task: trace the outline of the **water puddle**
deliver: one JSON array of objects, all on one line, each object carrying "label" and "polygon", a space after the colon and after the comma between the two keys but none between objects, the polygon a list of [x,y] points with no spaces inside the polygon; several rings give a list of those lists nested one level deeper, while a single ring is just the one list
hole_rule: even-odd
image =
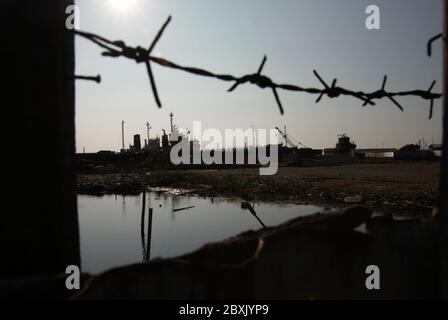
[{"label": "water puddle", "polygon": [[136,196],[124,196],[108,195],[100,197],[82,195],[78,195],[78,203],[81,243],[82,268],[84,272],[98,273],[114,267],[145,261],[159,257],[172,257],[190,252],[209,242],[219,241],[247,230],[255,230],[268,226],[274,226],[296,217],[307,215],[324,210],[320,207],[309,205],[279,204],[269,203],[243,203],[239,200],[234,200],[214,198],[203,198],[165,193],[150,192],[145,194],[145,201],[142,195]]}]

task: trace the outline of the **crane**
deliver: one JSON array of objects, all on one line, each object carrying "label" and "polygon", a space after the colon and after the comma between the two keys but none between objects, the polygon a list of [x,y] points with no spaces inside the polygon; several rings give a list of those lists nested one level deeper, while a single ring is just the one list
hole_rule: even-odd
[{"label": "crane", "polygon": [[307,147],[303,144],[290,136],[286,134],[286,125],[285,128],[285,132],[281,131],[278,127],[275,127],[285,141],[286,145],[287,148],[288,144],[295,148],[299,148],[299,146],[309,149],[308,147]]}]

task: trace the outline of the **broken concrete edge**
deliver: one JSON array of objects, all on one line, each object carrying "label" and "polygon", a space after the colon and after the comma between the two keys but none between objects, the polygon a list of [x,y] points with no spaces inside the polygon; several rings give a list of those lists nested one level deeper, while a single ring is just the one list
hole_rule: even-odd
[{"label": "broken concrete edge", "polygon": [[295,218],[276,226],[263,229],[256,231],[250,230],[218,242],[207,243],[193,252],[177,257],[164,259],[158,258],[146,263],[139,263],[113,268],[98,275],[90,275],[86,280],[81,290],[71,297],[71,299],[82,299],[86,292],[97,282],[101,282],[101,278],[106,278],[111,274],[133,271],[142,269],[162,267],[167,264],[183,265],[189,267],[195,267],[200,269],[212,268],[216,270],[229,270],[243,268],[247,266],[258,258],[263,250],[265,244],[268,239],[277,235],[283,235],[292,232],[294,233],[308,230],[323,231],[328,232],[328,230],[339,231],[351,231],[369,220],[372,215],[372,211],[364,206],[356,205],[348,207],[336,212],[326,213],[316,213],[308,216]]}]

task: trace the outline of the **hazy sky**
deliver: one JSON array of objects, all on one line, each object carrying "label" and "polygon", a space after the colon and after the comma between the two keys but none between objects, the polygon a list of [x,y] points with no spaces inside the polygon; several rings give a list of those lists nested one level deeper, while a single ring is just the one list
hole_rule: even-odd
[{"label": "hazy sky", "polygon": [[[434,79],[438,81],[434,91],[441,91],[441,43],[435,43],[433,58],[426,57],[426,41],[442,29],[442,0],[244,0],[77,0],[80,10],[80,29],[96,33],[115,40],[125,40],[127,44],[147,47],[169,14],[174,18],[156,48],[154,53],[180,64],[204,68],[219,73],[229,73],[239,76],[256,71],[264,54],[269,57],[263,72],[279,83],[290,83],[308,87],[322,87],[311,71],[315,68],[329,82],[337,76],[339,85],[355,90],[373,91],[379,89],[384,73],[389,76],[388,89],[392,91],[426,89]],[[316,95],[279,91],[285,110],[285,115],[281,117],[271,91],[248,85],[241,86],[233,93],[226,93],[231,83],[200,77],[154,65],[153,69],[163,105],[159,110],[154,101],[144,65],[123,58],[117,59],[102,57],[100,48],[86,40],[78,38],[76,42],[76,73],[86,75],[101,74],[103,80],[100,85],[85,81],[77,81],[76,107],[77,151],[119,150],[121,146],[121,120],[126,120],[126,143],[130,144],[133,134],[139,133],[146,139],[146,121],[152,124],[151,135],[161,134],[161,129],[169,129],[169,113],[173,111],[176,125],[191,129],[193,120],[201,120],[204,128],[266,128],[287,125],[290,135],[308,146],[318,148],[334,146],[338,133],[348,133],[359,147],[397,147],[423,139],[440,142],[441,130],[441,101],[435,102],[434,118],[428,121],[428,102],[415,97],[398,99],[405,108],[405,112],[401,112],[388,100],[379,101],[376,106],[362,107],[359,100],[347,97],[332,99],[325,97],[319,104],[315,104]],[[381,9],[381,30],[366,30],[365,25],[365,8],[372,3]],[[121,10],[119,1],[135,5]]]}]

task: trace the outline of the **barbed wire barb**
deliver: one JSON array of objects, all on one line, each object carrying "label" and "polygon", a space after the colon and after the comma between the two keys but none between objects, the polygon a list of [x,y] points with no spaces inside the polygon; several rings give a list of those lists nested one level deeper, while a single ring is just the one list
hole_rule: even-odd
[{"label": "barbed wire barb", "polygon": [[427,54],[430,58],[432,55],[432,46],[433,42],[434,42],[440,38],[444,37],[443,36],[442,32],[429,39],[427,45]]},{"label": "barbed wire barb", "polygon": [[99,84],[100,82],[101,84],[101,75],[93,76],[76,75],[72,75],[74,76],[69,77],[74,80],[82,80],[93,81]]},{"label": "barbed wire barb", "polygon": [[229,88],[228,92],[232,92],[240,85],[249,82],[258,86],[263,89],[268,87],[272,88],[273,93],[277,104],[282,116],[284,114],[284,110],[275,85],[273,81],[268,77],[261,74],[267,60],[267,56],[265,54],[256,74],[250,74],[243,76],[235,81],[235,84],[230,88]]},{"label": "barbed wire barb", "polygon": [[[429,115],[428,119],[432,119],[433,113],[434,102],[434,98],[431,98],[430,101],[430,108]],[[432,90],[434,87],[436,83],[435,79],[430,86],[428,90],[428,95],[430,95]]]}]

